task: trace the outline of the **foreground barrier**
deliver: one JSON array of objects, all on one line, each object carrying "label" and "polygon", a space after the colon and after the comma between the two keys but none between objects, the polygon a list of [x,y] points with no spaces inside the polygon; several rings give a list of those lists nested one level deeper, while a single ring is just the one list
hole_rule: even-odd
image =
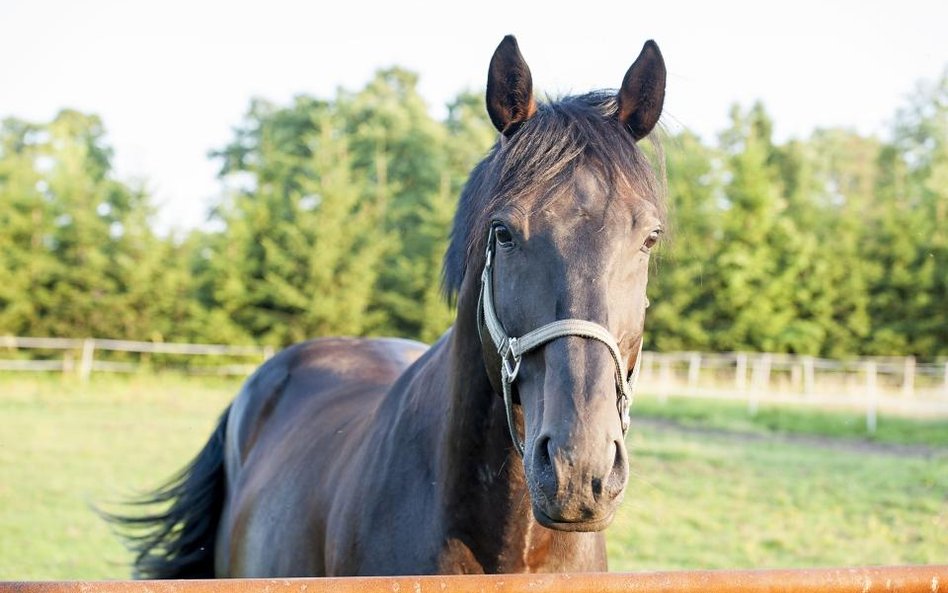
[{"label": "foreground barrier", "polygon": [[0,582],[0,593],[644,593],[648,592],[707,593],[739,592],[744,593],[867,593],[888,592],[911,593],[948,593],[948,565],[907,566],[825,569],[659,572],[593,574],[446,576],[342,578],[246,579],[187,581],[90,581],[50,582]]}]

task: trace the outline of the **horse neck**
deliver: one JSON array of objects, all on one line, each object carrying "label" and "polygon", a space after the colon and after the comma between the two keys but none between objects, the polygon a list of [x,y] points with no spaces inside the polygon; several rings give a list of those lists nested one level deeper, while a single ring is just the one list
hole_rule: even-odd
[{"label": "horse neck", "polygon": [[445,366],[449,371],[450,395],[444,428],[440,469],[445,490],[445,513],[448,538],[457,538],[489,572],[520,569],[529,564],[528,553],[532,532],[537,531],[525,482],[523,464],[512,445],[502,398],[493,391],[485,369],[482,348],[478,334],[476,311],[478,286],[469,278],[462,289],[458,304],[458,315],[445,355],[451,358]]}]

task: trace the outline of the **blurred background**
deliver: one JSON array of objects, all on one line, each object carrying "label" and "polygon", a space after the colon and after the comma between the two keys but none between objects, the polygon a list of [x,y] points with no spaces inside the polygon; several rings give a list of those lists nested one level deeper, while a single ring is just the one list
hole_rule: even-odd
[{"label": "blurred background", "polygon": [[191,457],[246,374],[281,346],[321,335],[393,335],[433,342],[454,319],[440,291],[440,265],[456,200],[470,170],[497,138],[482,105],[488,60],[504,34],[516,34],[541,98],[617,86],[646,39],[657,40],[669,69],[663,136],[672,229],[653,261],[642,399],[633,407],[633,480],[623,513],[609,532],[614,570],[942,562],[948,553],[948,104],[948,5],[942,2],[664,3],[633,5],[480,2],[476,4],[231,2],[72,2],[41,0],[0,5],[0,524],[0,578],[117,578],[127,575],[127,554],[90,508],[156,485]]}]

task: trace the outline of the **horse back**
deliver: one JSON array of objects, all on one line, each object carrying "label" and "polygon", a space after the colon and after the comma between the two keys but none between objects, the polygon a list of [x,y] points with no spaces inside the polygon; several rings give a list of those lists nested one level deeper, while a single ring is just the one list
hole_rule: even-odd
[{"label": "horse back", "polygon": [[[324,338],[290,346],[266,362],[248,380],[232,404],[226,431],[225,460],[228,488],[227,510],[219,532],[218,573],[240,574],[296,572],[301,566],[309,565],[308,573],[323,573],[318,564],[321,550],[300,546],[310,558],[292,558],[290,554],[270,558],[286,566],[250,566],[247,559],[263,557],[257,554],[275,530],[272,513],[275,508],[318,509],[327,505],[314,505],[312,498],[322,491],[331,496],[326,486],[338,481],[344,465],[333,460],[352,459],[365,439],[372,417],[391,385],[428,347],[421,343],[397,339]],[[288,524],[278,527],[287,530],[321,530],[324,516],[296,517],[280,514]],[[313,541],[311,536],[301,532],[296,536]],[[310,500],[294,500],[305,492]]]},{"label": "horse back", "polygon": [[426,345],[408,340],[392,339],[324,338],[296,344],[282,351],[270,359],[250,377],[233,403],[228,425],[228,454],[236,458],[228,461],[229,474],[237,473],[256,443],[272,425],[284,426],[282,421],[290,417],[296,417],[303,408],[315,404],[320,411],[339,405],[345,407],[356,406],[366,413],[377,405],[381,396],[402,372],[427,349]]}]

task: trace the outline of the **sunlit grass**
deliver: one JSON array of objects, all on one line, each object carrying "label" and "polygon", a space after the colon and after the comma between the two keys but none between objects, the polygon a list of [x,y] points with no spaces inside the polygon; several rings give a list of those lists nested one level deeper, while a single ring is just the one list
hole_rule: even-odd
[{"label": "sunlit grass", "polygon": [[633,473],[620,516],[609,532],[611,570],[790,567],[944,562],[948,549],[948,452],[929,458],[866,452],[841,451],[814,445],[791,444],[778,440],[754,442],[651,428],[637,429],[633,423],[631,467]]},{"label": "sunlit grass", "polygon": [[[611,570],[679,568],[776,567],[943,562],[948,555],[948,455],[905,456],[883,453],[842,451],[813,444],[791,444],[777,438],[752,441],[691,433],[634,422],[630,434],[632,475],[623,508],[609,532]],[[239,381],[192,378],[170,375],[123,377],[94,376],[86,386],[52,375],[0,375],[0,580],[128,578],[130,557],[90,505],[117,501],[153,487],[188,461],[207,439],[219,414],[239,388]],[[693,409],[689,422],[704,422]],[[768,427],[756,427],[760,434],[771,434]],[[711,410],[706,416],[729,415]],[[644,416],[644,405],[635,407]]]},{"label": "sunlit grass", "polygon": [[91,505],[121,500],[158,485],[191,458],[208,437],[217,416],[236,391],[238,383],[185,378],[171,375],[156,377],[94,378],[87,386],[61,380],[58,376],[0,377],[0,579],[127,578],[129,557],[109,528],[93,511]]}]

